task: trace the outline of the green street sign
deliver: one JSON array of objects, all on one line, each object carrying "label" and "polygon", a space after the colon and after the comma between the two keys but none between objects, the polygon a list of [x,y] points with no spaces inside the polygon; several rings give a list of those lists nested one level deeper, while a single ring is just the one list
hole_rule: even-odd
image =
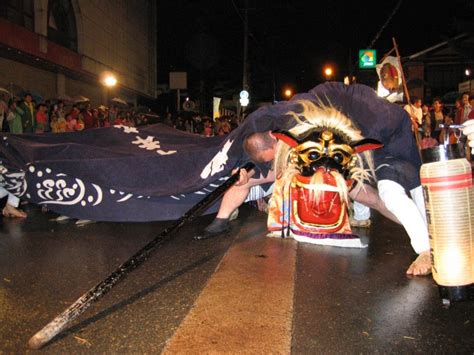
[{"label": "green street sign", "polygon": [[364,50],[359,50],[359,68],[364,69],[368,69],[375,68],[375,67],[377,63],[377,57],[376,50],[370,49],[362,49]]}]

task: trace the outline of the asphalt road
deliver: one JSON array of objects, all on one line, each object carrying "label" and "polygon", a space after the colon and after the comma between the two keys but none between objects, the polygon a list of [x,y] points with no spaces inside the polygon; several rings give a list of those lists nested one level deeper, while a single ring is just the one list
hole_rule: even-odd
[{"label": "asphalt road", "polygon": [[[229,235],[205,241],[193,241],[193,233],[211,222],[212,216],[202,217],[179,231],[172,240],[156,250],[150,258],[86,311],[63,332],[39,351],[46,353],[160,353],[173,337],[191,310],[199,308],[194,302],[213,285],[212,280],[224,266],[232,270],[232,259],[225,259],[226,254],[239,247],[252,248],[263,241],[274,250],[268,256],[256,250],[253,256],[266,263],[278,262],[279,252],[292,243],[295,255],[292,288],[288,331],[289,345],[279,352],[299,354],[332,353],[443,353],[472,354],[474,350],[474,301],[454,303],[449,309],[442,307],[437,288],[431,277],[408,278],[404,272],[415,257],[403,228],[376,215],[370,230],[355,230],[369,248],[354,249],[319,246],[265,238],[265,215],[250,206],[244,206]],[[26,220],[4,219],[0,231],[0,353],[25,353],[30,351],[26,346],[28,339],[83,294],[105,278],[123,262],[159,234],[168,223],[94,223],[78,227],[72,221],[58,222],[50,220],[57,216],[51,212],[43,213],[34,205],[25,206],[29,214]],[[241,271],[271,286],[279,280],[277,270],[273,276],[257,272]],[[270,295],[256,299],[257,308],[250,316],[256,325],[260,316],[258,302],[263,306],[271,302]],[[213,343],[208,343],[194,351],[213,352]],[[238,346],[227,351],[234,354],[243,349]],[[214,303],[228,301],[216,299]],[[226,265],[220,264],[224,257]]]}]

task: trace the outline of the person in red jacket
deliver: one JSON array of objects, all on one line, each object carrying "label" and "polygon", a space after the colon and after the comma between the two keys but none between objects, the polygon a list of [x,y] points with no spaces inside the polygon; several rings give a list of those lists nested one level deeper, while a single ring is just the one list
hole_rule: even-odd
[{"label": "person in red jacket", "polygon": [[36,117],[35,128],[35,133],[44,133],[47,125],[48,123],[48,118],[46,113],[47,109],[47,105],[40,103],[37,107]]}]

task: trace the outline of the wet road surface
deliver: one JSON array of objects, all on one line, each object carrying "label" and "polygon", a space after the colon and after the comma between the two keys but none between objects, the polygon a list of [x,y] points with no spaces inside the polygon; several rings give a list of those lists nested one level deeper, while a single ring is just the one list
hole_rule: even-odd
[{"label": "wet road surface", "polygon": [[[404,271],[415,257],[403,228],[381,217],[374,216],[374,222],[369,230],[354,229],[370,247],[362,249],[354,249],[298,244],[293,241],[265,238],[265,215],[250,206],[244,206],[229,235],[199,242],[192,239],[193,233],[212,221],[212,216],[202,217],[179,231],[172,240],[161,247],[140,267],[131,273],[40,351],[44,353],[159,353],[169,344],[180,344],[175,334],[187,334],[179,328],[195,319],[194,326],[199,326],[213,303],[222,302],[235,309],[235,304],[225,298],[208,301],[220,284],[214,278],[225,274],[224,280],[235,275],[238,283],[246,283],[267,289],[276,282],[285,280],[292,292],[269,291],[248,299],[258,305],[248,314],[237,314],[242,324],[251,324],[238,334],[242,341],[240,346],[223,348],[228,352],[239,352],[250,333],[255,333],[251,323],[264,327],[273,322],[288,322],[279,328],[281,333],[267,344],[278,343],[278,339],[288,338],[277,352],[300,354],[329,353],[474,353],[474,302],[456,302],[448,309],[442,307],[437,288],[431,277],[407,278]],[[28,339],[83,294],[105,278],[123,262],[159,234],[170,223],[96,223],[77,227],[72,220],[61,223],[49,220],[57,216],[52,213],[42,213],[35,205],[27,205],[29,216],[26,220],[4,220],[0,230],[0,353],[26,353],[31,351],[26,346]],[[258,261],[253,272],[240,269],[240,276],[235,270],[231,255]],[[286,269],[295,268],[284,278],[277,264],[289,247],[296,254]],[[200,348],[193,347],[193,352],[219,351],[217,340],[207,343],[201,339]],[[272,318],[259,309],[277,309],[280,301],[288,316]],[[238,298],[230,281],[225,287],[227,297]],[[264,336],[275,331],[261,331],[256,342],[266,345]],[[223,336],[232,330],[216,323]],[[180,352],[180,348],[170,347],[166,352]],[[254,352],[265,352],[264,348],[253,347]],[[251,250],[247,255],[236,252],[240,251]],[[199,313],[200,305],[206,305],[203,312]],[[243,316],[247,316],[255,321],[249,322]],[[269,322],[259,322],[267,316]],[[263,242],[266,251],[260,251]]]}]

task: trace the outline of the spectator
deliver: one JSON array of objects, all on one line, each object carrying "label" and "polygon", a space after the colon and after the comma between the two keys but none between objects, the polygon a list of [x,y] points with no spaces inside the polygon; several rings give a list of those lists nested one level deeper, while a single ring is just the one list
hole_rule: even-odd
[{"label": "spectator", "polygon": [[80,112],[79,108],[75,105],[74,104],[71,111],[66,120],[66,131],[68,132],[79,131],[84,129],[84,124],[82,120],[79,116]]},{"label": "spectator", "polygon": [[192,118],[191,117],[187,117],[185,121],[185,130],[190,133],[194,133],[194,122]]},{"label": "spectator", "polygon": [[172,113],[171,115],[171,113],[167,113],[163,121],[164,124],[169,126],[172,127],[173,127]]},{"label": "spectator", "polygon": [[469,101],[471,108],[471,110],[469,114],[468,115],[468,119],[474,119],[474,95],[472,95],[469,97]]},{"label": "spectator", "polygon": [[109,124],[110,126],[114,125],[115,120],[117,119],[118,111],[118,110],[116,106],[113,106],[109,109],[108,114]]},{"label": "spectator", "polygon": [[23,111],[19,108],[17,106],[16,100],[10,99],[8,107],[9,109],[7,116],[7,119],[10,133],[19,134],[23,133],[22,118]]},{"label": "spectator", "polygon": [[423,104],[421,108],[422,110],[422,125],[420,130],[423,136],[426,131],[431,129],[431,123],[429,107],[425,104]]},{"label": "spectator", "polygon": [[230,133],[231,129],[230,123],[225,118],[220,120],[219,121],[219,122],[217,130],[217,134],[220,135],[224,135]]},{"label": "spectator", "polygon": [[442,102],[440,98],[434,98],[433,101],[433,109],[430,113],[431,131],[431,137],[436,139],[439,140],[441,129],[440,124],[446,123],[445,122],[445,116],[443,112],[443,107]]},{"label": "spectator", "polygon": [[421,138],[420,145],[420,149],[424,149],[431,148],[438,145],[439,144],[438,140],[432,137],[431,135],[430,128],[427,128],[424,132],[424,136],[422,140]]},{"label": "spectator", "polygon": [[59,105],[55,105],[54,109],[51,114],[51,120],[50,124],[52,132],[55,133],[59,133],[66,132],[67,126],[66,121],[64,117],[64,114],[61,114],[59,110],[60,110]]},{"label": "spectator", "polygon": [[65,122],[66,117],[65,113],[64,102],[62,101],[58,101],[57,107],[56,110],[55,110],[58,117],[64,119]]},{"label": "spectator", "polygon": [[[440,133],[438,137],[437,137],[440,143],[454,144],[458,142],[458,140],[456,136],[456,129],[452,129],[452,128],[448,129],[445,127],[440,130]],[[451,115],[447,115],[445,118],[444,124],[448,126],[448,125],[452,125],[454,122],[454,117]]]},{"label": "spectator", "polygon": [[210,120],[206,120],[204,124],[204,135],[207,137],[211,137],[213,134],[213,126],[211,121]]},{"label": "spectator", "polygon": [[41,103],[37,106],[36,118],[35,131],[35,133],[43,133],[46,131],[46,127],[48,123],[47,114],[46,115],[47,110],[47,106],[45,104]]},{"label": "spectator", "polygon": [[23,113],[22,118],[23,132],[26,133],[33,133],[33,128],[35,125],[35,111],[31,94],[27,93],[25,93],[23,102],[19,105]]},{"label": "spectator", "polygon": [[1,95],[0,98],[0,131],[5,131],[6,126],[7,127],[6,123],[4,126],[4,122],[8,122],[4,119],[6,119],[8,110],[8,106],[4,98],[5,95]]},{"label": "spectator", "polygon": [[94,119],[93,114],[91,110],[91,106],[90,103],[87,103],[83,110],[81,112],[82,117],[84,124],[84,129],[89,129],[98,127],[98,122]]},{"label": "spectator", "polygon": [[414,96],[411,99],[411,100],[410,104],[405,105],[404,109],[409,115],[412,121],[413,125],[416,125],[421,126],[422,122],[422,100]]},{"label": "spectator", "polygon": [[469,97],[469,93],[465,92],[466,93],[463,93],[460,100],[461,100],[461,106],[459,110],[457,110],[454,122],[455,124],[460,125],[464,123],[467,120],[470,113],[472,109],[472,107],[470,104]]},{"label": "spectator", "polygon": [[182,117],[178,115],[176,119],[175,125],[174,127],[179,130],[185,131],[186,130],[183,118]]}]

